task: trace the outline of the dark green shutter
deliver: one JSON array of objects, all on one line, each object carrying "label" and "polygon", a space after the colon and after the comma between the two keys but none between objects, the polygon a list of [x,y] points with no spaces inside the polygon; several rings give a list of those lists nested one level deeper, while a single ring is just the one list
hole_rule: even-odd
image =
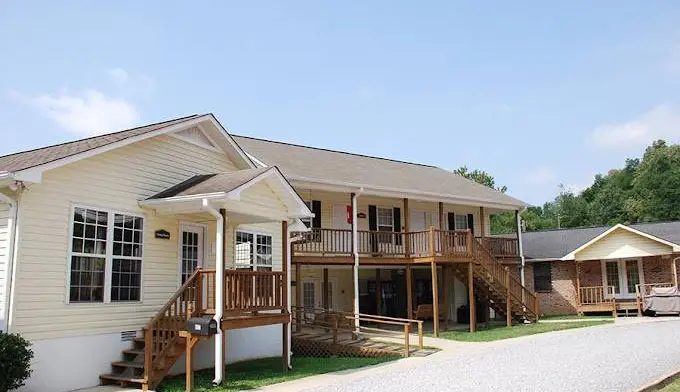
[{"label": "dark green shutter", "polygon": [[321,201],[316,200],[312,200],[312,211],[315,215],[312,221],[312,227],[315,228],[321,228]]},{"label": "dark green shutter", "polygon": [[[401,232],[401,211],[399,207],[394,207],[393,210],[393,231],[397,233]],[[402,244],[402,240],[401,235],[396,235],[395,245],[400,245]]]},{"label": "dark green shutter", "polygon": [[451,231],[455,230],[455,213],[451,212],[450,211],[447,215],[448,225],[448,230]]},{"label": "dark green shutter", "polygon": [[[377,209],[375,205],[369,205],[368,211],[369,213],[369,231],[377,231]],[[376,234],[370,234],[371,250],[374,255],[378,252],[378,239]]]},{"label": "dark green shutter", "polygon": [[474,218],[473,214],[468,214],[467,217],[468,224],[468,228],[473,234],[474,236]]}]

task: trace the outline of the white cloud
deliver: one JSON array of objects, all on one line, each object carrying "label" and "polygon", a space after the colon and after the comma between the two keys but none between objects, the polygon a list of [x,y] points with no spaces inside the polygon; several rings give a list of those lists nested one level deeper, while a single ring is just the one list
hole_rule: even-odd
[{"label": "white cloud", "polygon": [[524,179],[526,183],[533,185],[545,185],[550,184],[554,182],[556,178],[556,173],[554,169],[550,167],[539,167],[525,174]]},{"label": "white cloud", "polygon": [[72,95],[65,93],[55,96],[43,94],[30,100],[46,117],[54,121],[63,129],[71,132],[89,136],[111,132],[132,127],[139,121],[139,113],[133,105],[122,99],[110,97],[94,89],[89,89],[80,94]]},{"label": "white cloud", "polygon": [[608,124],[600,126],[593,130],[588,141],[592,146],[602,149],[617,149],[640,148],[647,146],[653,141],[659,139],[664,139],[673,142],[677,142],[680,137],[680,113],[673,107],[669,105],[660,105],[628,122],[617,124]]},{"label": "white cloud", "polygon": [[120,84],[124,84],[128,82],[130,76],[127,71],[121,68],[112,68],[106,70],[107,74],[116,82]]}]

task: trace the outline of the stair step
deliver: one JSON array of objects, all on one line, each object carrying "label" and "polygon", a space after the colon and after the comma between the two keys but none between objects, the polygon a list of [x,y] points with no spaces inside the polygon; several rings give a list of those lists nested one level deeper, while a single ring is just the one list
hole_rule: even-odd
[{"label": "stair step", "polygon": [[112,363],[112,366],[131,368],[143,369],[144,367],[144,363],[142,362],[128,361],[118,361]]},{"label": "stair step", "polygon": [[112,382],[120,384],[140,384],[140,385],[145,383],[145,378],[136,378],[111,374],[107,374],[105,375],[99,375],[101,382]]},{"label": "stair step", "polygon": [[122,352],[123,354],[142,355],[146,352],[145,351],[144,349],[130,349],[126,350],[123,350]]}]

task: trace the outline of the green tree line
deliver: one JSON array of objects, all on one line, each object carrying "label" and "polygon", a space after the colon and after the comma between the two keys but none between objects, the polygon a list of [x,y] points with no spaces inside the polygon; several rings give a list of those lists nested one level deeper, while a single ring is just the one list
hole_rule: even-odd
[{"label": "green tree line", "polygon": [[[575,192],[563,187],[554,200],[546,202],[541,206],[530,207],[522,213],[526,231],[534,231],[559,228],[567,228],[584,226],[626,224],[680,219],[680,144],[668,144],[661,139],[647,147],[642,158],[627,158],[622,168],[610,170],[607,174],[597,174],[592,184],[581,192]],[[460,167],[455,173],[505,193],[507,188],[496,186],[493,176],[481,170],[470,171],[465,167]],[[513,213],[492,216],[491,227],[493,233],[505,233],[517,231]]]}]

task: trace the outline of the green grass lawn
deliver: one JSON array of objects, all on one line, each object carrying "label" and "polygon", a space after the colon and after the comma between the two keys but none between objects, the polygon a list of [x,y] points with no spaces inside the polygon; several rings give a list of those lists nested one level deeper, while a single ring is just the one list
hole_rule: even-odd
[{"label": "green grass lawn", "polygon": [[591,313],[583,316],[580,316],[575,314],[563,315],[555,315],[541,316],[539,320],[583,320],[585,321],[595,319],[613,319],[612,313],[593,314]]},{"label": "green grass lawn", "polygon": [[[226,380],[221,387],[212,388],[212,382],[215,371],[211,369],[195,372],[194,391],[200,392],[205,391],[217,392],[236,391],[253,389],[268,385],[320,374],[358,368],[378,364],[397,359],[398,358],[342,358],[334,357],[330,358],[292,357],[293,370],[286,372],[282,371],[282,361],[280,357],[275,357],[235,363],[227,365],[225,374]],[[160,392],[185,392],[185,375],[167,378],[155,389]]]},{"label": "green grass lawn", "polygon": [[658,391],[662,392],[680,392],[680,378],[676,378],[672,383],[663,388]]},{"label": "green grass lawn", "polygon": [[554,331],[592,326],[610,323],[614,321],[583,321],[581,322],[547,323],[520,324],[510,327],[502,326],[478,327],[477,333],[471,333],[467,331],[451,331],[441,332],[439,337],[441,338],[459,341],[476,342],[485,342],[512,338]]}]

